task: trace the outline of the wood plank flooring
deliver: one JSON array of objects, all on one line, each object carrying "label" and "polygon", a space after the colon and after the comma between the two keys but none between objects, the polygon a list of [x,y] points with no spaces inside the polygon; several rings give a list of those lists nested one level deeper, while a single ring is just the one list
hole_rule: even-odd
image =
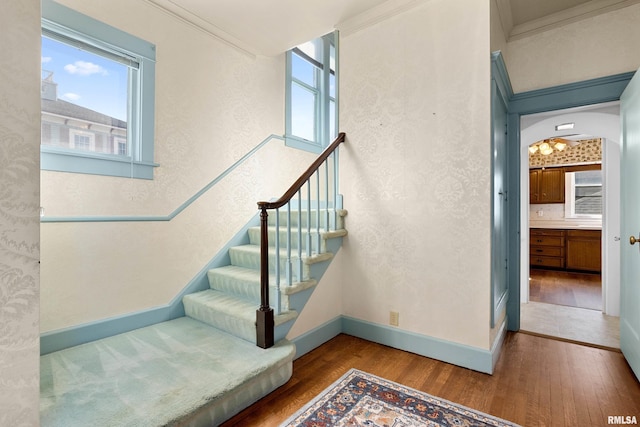
[{"label": "wood plank flooring", "polygon": [[342,334],[294,361],[294,374],[289,382],[225,423],[223,427],[240,426],[277,426],[351,368],[356,368],[431,394],[514,422],[524,426],[607,426],[608,416],[621,415],[636,416],[640,421],[640,384],[620,353],[518,333],[508,333],[494,375],[484,374]]},{"label": "wood plank flooring", "polygon": [[595,274],[547,270],[536,269],[532,268],[530,271],[530,301],[561,305],[596,310],[602,310],[602,289],[601,274]]}]

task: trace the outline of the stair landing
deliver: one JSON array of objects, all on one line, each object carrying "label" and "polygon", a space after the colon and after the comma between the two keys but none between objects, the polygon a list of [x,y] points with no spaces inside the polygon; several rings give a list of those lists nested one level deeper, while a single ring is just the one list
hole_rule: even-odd
[{"label": "stair landing", "polygon": [[84,426],[210,426],[219,424],[288,381],[291,376],[295,345],[285,340],[266,350],[188,317],[184,317],[41,356],[41,426]]}]

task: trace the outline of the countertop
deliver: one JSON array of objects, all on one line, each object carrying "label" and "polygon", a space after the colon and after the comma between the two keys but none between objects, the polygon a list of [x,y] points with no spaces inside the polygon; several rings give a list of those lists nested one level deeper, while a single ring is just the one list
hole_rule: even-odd
[{"label": "countertop", "polygon": [[550,221],[549,220],[543,221],[538,221],[530,220],[530,228],[555,229],[567,229],[590,230],[602,230],[602,225],[601,221],[576,222],[572,221],[564,221],[560,220]]}]

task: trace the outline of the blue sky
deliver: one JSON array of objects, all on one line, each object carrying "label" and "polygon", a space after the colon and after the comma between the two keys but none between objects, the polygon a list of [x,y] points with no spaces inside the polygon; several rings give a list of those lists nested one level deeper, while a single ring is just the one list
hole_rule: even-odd
[{"label": "blue sky", "polygon": [[47,75],[46,71],[54,72],[53,79],[58,85],[58,98],[99,112],[126,121],[127,113],[128,67],[119,63],[92,53],[87,52],[46,37],[42,37],[42,61],[43,79]]}]

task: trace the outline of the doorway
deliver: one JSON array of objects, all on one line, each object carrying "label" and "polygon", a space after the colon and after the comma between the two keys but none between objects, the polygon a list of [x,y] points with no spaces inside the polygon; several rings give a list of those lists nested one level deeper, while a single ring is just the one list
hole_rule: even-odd
[{"label": "doorway", "polygon": [[[521,278],[521,309],[520,329],[524,331],[607,348],[619,348],[619,233],[620,180],[619,175],[620,154],[619,137],[619,102],[606,103],[521,116],[520,130],[521,174]],[[569,215],[565,203],[539,204],[535,201],[530,205],[529,189],[529,145],[539,141],[557,140],[564,142],[581,141],[597,141],[601,148],[602,182],[602,219]],[[584,235],[601,233],[601,274],[570,274],[566,264],[571,236]],[[531,257],[530,227],[534,227],[537,233],[548,229],[555,246],[550,248],[541,245],[543,256]],[[598,159],[577,159],[565,157],[563,171],[589,169],[586,164],[597,165]],[[534,258],[539,258],[543,267],[551,265],[550,272],[529,267]],[[563,187],[569,189],[574,172],[563,174]],[[556,251],[552,257],[544,257],[549,249]],[[541,297],[540,291],[548,291],[547,295]],[[560,125],[570,125],[571,129],[564,128]]]}]

